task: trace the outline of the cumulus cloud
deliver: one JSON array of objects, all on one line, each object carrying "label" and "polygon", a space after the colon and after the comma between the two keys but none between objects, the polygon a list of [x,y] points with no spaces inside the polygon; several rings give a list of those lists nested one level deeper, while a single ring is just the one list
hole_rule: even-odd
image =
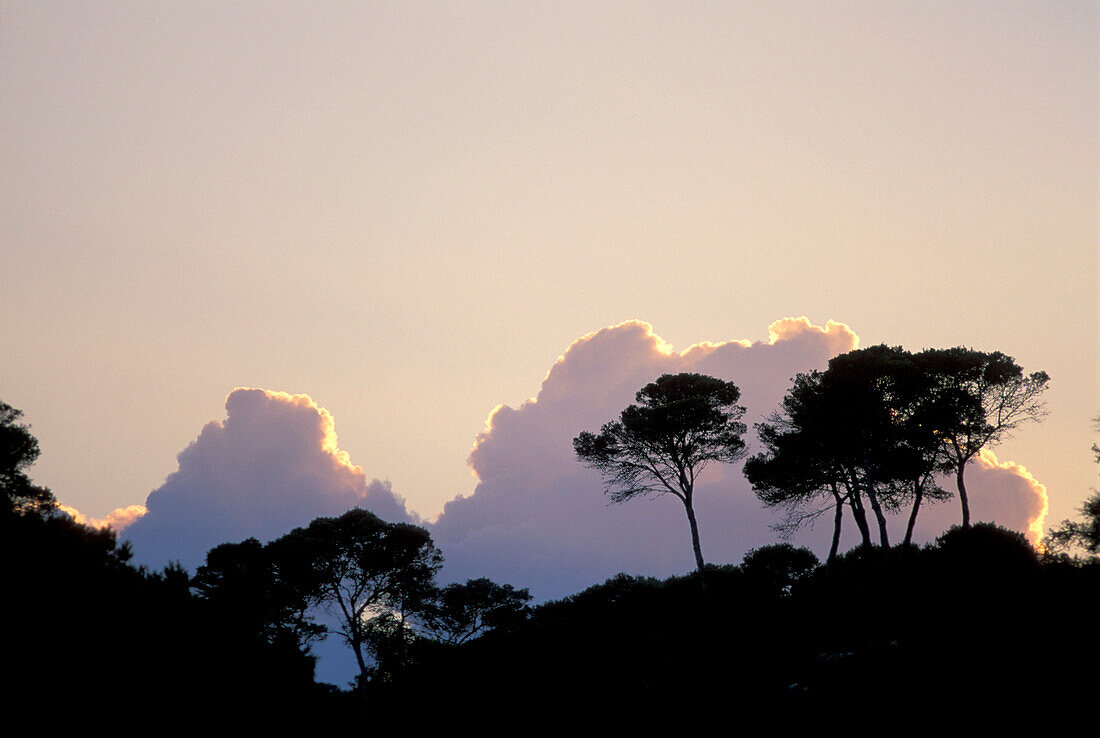
[{"label": "cumulus cloud", "polygon": [[[660,339],[649,324],[633,320],[578,338],[550,369],[537,396],[515,408],[499,406],[493,410],[468,459],[479,482],[473,494],[450,501],[431,529],[446,558],[444,576],[449,579],[484,576],[530,588],[540,598],[564,596],[619,572],[663,576],[690,571],[693,565],[687,519],[679,501],[669,495],[610,506],[600,476],[575,460],[571,440],[582,430],[596,431],[634,400],[634,392],[663,373],[696,372],[735,382],[740,388],[749,426],[776,409],[796,373],[824,368],[831,357],[858,347],[859,337],[845,324],[832,321],[821,327],[804,317],[779,320],[769,327],[769,340],[697,344],[679,352]],[[747,549],[777,542],[770,525],[779,522],[778,513],[761,507],[737,466],[710,467],[696,488],[696,506],[704,556],[712,563],[738,563]],[[974,520],[989,519],[1022,531],[1035,531],[1044,509],[1045,491],[1021,466],[1001,463],[988,452],[967,473]],[[958,503],[949,502],[925,508],[918,520],[918,539],[929,540],[959,520]],[[800,532],[793,542],[827,554],[832,522],[824,520],[813,529]],[[900,539],[906,521],[899,514],[890,533]],[[844,540],[848,547],[856,543],[854,525],[849,520]]]},{"label": "cumulus cloud", "polygon": [[194,442],[178,455],[179,467],[146,500],[147,513],[128,525],[122,536],[132,542],[136,561],[158,567],[176,559],[192,570],[204,561],[205,552],[217,544],[254,537],[267,541],[320,516],[336,516],[357,505],[389,521],[411,521],[403,501],[394,495],[388,482],[369,480],[338,446],[332,416],[308,396],[251,388],[236,388],[226,399],[227,420],[208,422]]}]

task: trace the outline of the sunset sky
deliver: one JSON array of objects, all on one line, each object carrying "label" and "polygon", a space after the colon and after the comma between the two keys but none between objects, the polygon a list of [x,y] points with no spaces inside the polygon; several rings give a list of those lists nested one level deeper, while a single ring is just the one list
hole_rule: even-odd
[{"label": "sunset sky", "polygon": [[[597,366],[609,367],[631,350],[649,357],[629,366],[673,366],[660,352],[745,339],[766,357],[774,322],[798,316],[798,359],[722,359],[773,402],[792,372],[820,366],[854,334],[862,347],[884,342],[914,349],[963,345],[1010,354],[1027,370],[1049,372],[1048,418],[995,449],[998,460],[1023,465],[1049,494],[1048,524],[1071,516],[1098,480],[1089,450],[1100,405],[1098,226],[1098,4],[1094,2],[598,2],[4,2],[0,11],[0,399],[22,410],[43,450],[31,476],[88,517],[141,503],[184,464],[178,457],[211,421],[226,421],[226,397],[239,386],[309,396],[294,407],[330,413],[340,452],[425,521],[478,485],[467,460],[494,407],[530,409],[552,367],[575,341],[606,327],[641,320],[603,335]],[[489,444],[474,461],[486,494],[510,495],[507,477],[488,478]],[[238,396],[240,417],[264,418],[273,405],[261,394]],[[564,412],[551,418],[565,435],[596,427]],[[559,379],[583,403],[580,379],[562,369]],[[610,421],[622,398],[609,394],[603,414]]]}]

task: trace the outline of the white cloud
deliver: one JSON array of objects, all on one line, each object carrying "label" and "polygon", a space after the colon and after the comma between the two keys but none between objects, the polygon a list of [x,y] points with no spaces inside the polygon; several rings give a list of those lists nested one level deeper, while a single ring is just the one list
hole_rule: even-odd
[{"label": "white cloud", "polygon": [[177,559],[193,570],[212,546],[253,536],[263,540],[276,537],[319,516],[337,516],[353,506],[363,507],[390,521],[410,521],[403,501],[394,495],[388,482],[369,480],[338,446],[332,416],[309,397],[253,388],[236,388],[226,399],[227,420],[209,422],[194,442],[178,455],[179,468],[148,496],[146,513],[124,530],[123,537],[133,543],[136,561],[158,567]]}]

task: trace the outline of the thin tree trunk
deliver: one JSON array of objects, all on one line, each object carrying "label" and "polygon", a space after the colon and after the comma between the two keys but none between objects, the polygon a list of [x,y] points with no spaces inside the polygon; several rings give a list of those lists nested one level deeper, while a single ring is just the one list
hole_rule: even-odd
[{"label": "thin tree trunk", "polygon": [[890,547],[885,517],[878,502],[877,496],[872,489],[868,485],[867,495],[876,518],[879,529],[880,537],[880,544],[882,548],[889,549]]},{"label": "thin tree trunk", "polygon": [[701,550],[697,523],[690,497],[684,498],[684,504],[689,522],[692,539],[693,550],[700,577],[704,577],[705,565]]},{"label": "thin tree trunk", "polygon": [[965,461],[957,467],[956,478],[958,491],[962,509],[962,528],[970,528],[970,513],[967,495],[964,480]]},{"label": "thin tree trunk", "polygon": [[849,492],[849,504],[852,508],[854,517],[862,538],[862,545],[867,548],[871,548],[872,544],[868,525],[864,508],[857,492],[853,490]]},{"label": "thin tree trunk", "polygon": [[843,508],[842,502],[838,501],[836,504],[836,509],[834,519],[834,530],[830,550],[828,556],[828,561],[831,562],[835,560],[839,545],[841,534],[841,528]]},{"label": "thin tree trunk", "polygon": [[[879,530],[881,547],[885,549],[890,548],[886,522],[871,480],[871,475],[868,469],[872,468],[869,453],[865,452],[862,465],[865,471],[864,475],[866,483],[864,487],[873,512],[876,518]],[[858,472],[852,472],[853,483],[858,487],[860,482]]]},{"label": "thin tree trunk", "polygon": [[923,485],[919,482],[914,482],[915,492],[913,507],[908,522],[903,545],[907,547],[911,544],[915,523],[922,500],[923,496]]},{"label": "thin tree trunk", "polygon": [[831,546],[828,557],[829,562],[835,561],[840,541],[843,510],[843,500],[836,488],[833,484],[832,491],[835,501],[834,529]]},{"label": "thin tree trunk", "polygon": [[954,457],[956,461],[956,480],[962,512],[962,528],[970,528],[970,513],[964,478],[964,471],[970,457],[969,455],[964,455],[963,448],[960,444],[957,437],[952,438],[952,447],[954,451]]}]

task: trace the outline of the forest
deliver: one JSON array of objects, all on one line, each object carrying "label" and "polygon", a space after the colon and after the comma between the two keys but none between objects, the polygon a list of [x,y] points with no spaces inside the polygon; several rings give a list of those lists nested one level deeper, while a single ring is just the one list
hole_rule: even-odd
[{"label": "forest", "polygon": [[[910,351],[877,345],[835,357],[826,369],[798,375],[779,409],[754,428],[760,451],[750,457],[736,384],[697,374],[663,375],[639,390],[634,403],[595,433],[579,429],[573,445],[577,461],[599,470],[613,503],[670,494],[684,506],[696,569],[665,580],[621,574],[566,598],[535,604],[529,591],[483,578],[440,584],[437,576],[445,555],[422,526],[387,522],[359,507],[262,542],[254,538],[217,545],[194,573],[175,565],[156,572],[131,564],[131,549],[109,529],[88,528],[59,511],[53,492],[34,484],[27,472],[40,450],[19,409],[0,403],[0,534],[7,619],[8,704],[46,720],[66,717],[141,726],[155,720],[195,726],[229,723],[260,729],[471,726],[490,733],[579,720],[643,728],[707,718],[741,726],[780,721],[788,727],[845,716],[892,725],[961,714],[989,717],[1083,708],[1095,693],[1097,600],[1100,593],[1100,491],[1087,496],[1078,518],[1053,526],[1037,548],[1018,532],[970,519],[964,472],[977,453],[1042,415],[1046,373],[1026,373],[1007,355],[962,349]],[[695,480],[707,465],[741,461],[759,501],[781,513],[775,544],[750,550],[739,563],[705,561],[695,518]],[[327,635],[339,638],[354,657],[359,674],[348,686],[317,682],[313,646]],[[923,547],[910,540],[921,505],[953,498],[959,506],[959,523]],[[834,527],[833,543],[824,560],[783,537],[821,517]],[[904,540],[890,542],[884,515],[901,512],[909,522]],[[845,553],[837,546],[846,520],[858,529],[860,544]]]}]

